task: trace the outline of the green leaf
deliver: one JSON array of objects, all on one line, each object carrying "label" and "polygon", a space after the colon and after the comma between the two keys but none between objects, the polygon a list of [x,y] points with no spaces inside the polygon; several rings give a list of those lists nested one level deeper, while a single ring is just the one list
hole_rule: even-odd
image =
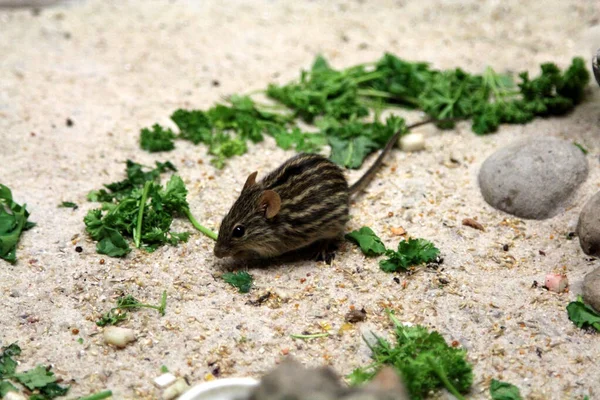
[{"label": "green leaf", "polygon": [[597,312],[590,306],[584,303],[582,298],[578,295],[577,301],[571,302],[567,305],[567,310],[569,319],[578,327],[583,328],[591,327],[600,332],[600,314]]},{"label": "green leaf", "polygon": [[379,237],[368,227],[363,227],[357,230],[345,235],[346,238],[353,241],[359,245],[363,253],[368,256],[374,256],[383,254],[386,250],[384,245]]},{"label": "green leaf", "polygon": [[189,110],[177,109],[171,116],[171,118],[178,127],[180,131],[179,137],[183,139],[188,140],[195,144],[204,143],[210,144],[212,136],[212,126],[205,112],[198,110]]},{"label": "green leaf", "polygon": [[22,232],[33,227],[35,223],[28,221],[29,213],[26,208],[26,205],[20,205],[13,201],[11,190],[6,186],[0,183],[0,258],[14,264],[16,261],[16,249]]},{"label": "green leaf", "polygon": [[399,270],[407,270],[409,267],[432,261],[436,259],[440,252],[432,243],[424,239],[415,239],[411,238],[399,242],[398,251],[388,250],[386,252],[387,259],[380,261],[380,266],[383,271],[388,272],[395,272]]},{"label": "green leaf", "polygon": [[69,202],[65,201],[65,202],[60,203],[59,208],[70,208],[74,209],[74,210],[78,208],[78,206],[77,204],[73,202]]},{"label": "green leaf", "polygon": [[157,124],[153,124],[152,129],[144,128],[141,130],[140,143],[141,148],[150,152],[171,151],[175,146],[173,140],[175,136],[171,129],[166,129]]},{"label": "green leaf", "polygon": [[18,392],[18,389],[8,381],[0,381],[0,398],[3,398],[7,393],[11,391]]},{"label": "green leaf", "polygon": [[131,250],[127,242],[123,236],[116,229],[104,227],[104,231],[105,233],[103,238],[98,242],[96,248],[98,253],[107,255],[113,257],[122,257],[128,254]]},{"label": "green leaf", "polygon": [[66,386],[61,386],[55,382],[53,382],[44,386],[39,389],[39,393],[32,394],[29,398],[29,400],[48,400],[53,399],[57,397],[64,396],[68,393],[70,387]]},{"label": "green leaf", "polygon": [[336,137],[329,137],[328,140],[331,147],[331,152],[330,157],[331,161],[341,166],[348,168],[356,169],[360,167],[367,156],[372,152],[378,148],[378,145],[372,140],[364,136],[358,136],[360,137],[349,139],[340,139]]},{"label": "green leaf", "polygon": [[49,368],[43,365],[39,365],[33,369],[27,371],[23,373],[18,373],[14,374],[14,378],[18,380],[22,384],[30,390],[34,390],[45,386],[56,381],[54,374]]},{"label": "green leaf", "polygon": [[522,398],[519,390],[516,386],[506,382],[503,382],[492,379],[490,387],[490,394],[493,400],[521,400]]},{"label": "green leaf", "polygon": [[588,154],[588,150],[582,145],[580,143],[574,142],[573,144],[581,150],[584,155],[586,155]]},{"label": "green leaf", "polygon": [[164,365],[161,365],[160,370],[160,372],[164,374],[164,373],[168,373],[169,371],[168,367]]},{"label": "green leaf", "polygon": [[240,293],[248,293],[252,285],[253,278],[248,272],[242,271],[230,273],[225,273],[222,277],[224,281],[237,288]]}]

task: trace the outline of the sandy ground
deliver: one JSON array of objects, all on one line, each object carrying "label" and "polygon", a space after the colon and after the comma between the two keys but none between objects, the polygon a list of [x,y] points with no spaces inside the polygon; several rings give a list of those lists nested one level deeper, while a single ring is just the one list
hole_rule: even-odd
[{"label": "sandy ground", "polygon": [[[331,266],[308,261],[250,269],[257,285],[249,295],[241,295],[216,276],[233,265],[213,258],[211,240],[195,232],[188,244],[162,248],[152,254],[135,251],[123,260],[100,256],[84,232],[83,215],[97,204],[85,202],[87,191],[122,178],[126,158],[147,164],[170,158],[190,189],[189,200],[196,219],[215,229],[249,173],[256,169],[263,174],[290,156],[267,139],[220,171],[209,165],[205,147],[178,142],[176,151],[155,156],[139,150],[138,130],[155,122],[167,124],[170,113],[178,107],[208,108],[224,95],[264,88],[270,82],[291,80],[321,52],[339,67],[378,59],[386,50],[412,60],[425,60],[440,68],[459,66],[477,73],[490,64],[498,70],[537,70],[539,63],[552,60],[565,67],[576,54],[588,59],[599,44],[600,3],[582,0],[515,1],[267,1],[82,1],[40,10],[0,10],[0,181],[12,188],[17,202],[26,202],[37,226],[22,236],[16,266],[0,261],[0,345],[18,341],[23,349],[23,369],[39,363],[53,364],[58,375],[72,384],[71,396],[110,388],[119,399],[160,397],[152,382],[162,365],[193,383],[218,376],[260,376],[287,352],[306,364],[329,364],[342,374],[369,362],[369,351],[361,341],[361,331],[389,332],[389,324],[383,308],[395,309],[402,321],[424,324],[465,347],[474,366],[475,380],[470,398],[485,399],[490,378],[507,380],[519,386],[526,397],[536,399],[581,399],[600,395],[600,336],[580,331],[567,318],[565,306],[580,293],[582,277],[600,264],[581,253],[577,240],[566,240],[586,199],[599,190],[598,89],[591,83],[589,100],[568,117],[536,121],[525,126],[503,126],[498,134],[477,138],[465,123],[446,133],[422,127],[428,138],[428,150],[419,154],[394,153],[366,194],[353,203],[351,229],[369,224],[390,247],[398,244],[389,227],[403,227],[411,235],[433,240],[445,258],[442,271],[423,270],[410,277],[399,275],[400,284],[349,244]],[[477,169],[491,152],[515,140],[534,135],[557,136],[580,142],[589,149],[590,175],[568,210],[546,221],[519,221],[486,205],[476,185]],[[152,310],[135,312],[125,324],[141,336],[134,344],[121,351],[105,346],[93,321],[114,304],[114,298],[124,292],[155,304],[163,290],[168,290],[168,314],[161,318]],[[368,311],[368,320],[337,335],[307,342],[291,339],[291,334],[328,328],[337,334],[351,305]],[[557,295],[531,285],[553,271],[566,271],[572,285],[569,294]],[[271,290],[283,297],[255,307],[245,302]],[[486,228],[485,233],[460,225],[463,217],[477,218]],[[58,202],[69,200],[81,204],[78,210],[57,209]],[[177,221],[177,228],[192,229],[185,221]]]}]

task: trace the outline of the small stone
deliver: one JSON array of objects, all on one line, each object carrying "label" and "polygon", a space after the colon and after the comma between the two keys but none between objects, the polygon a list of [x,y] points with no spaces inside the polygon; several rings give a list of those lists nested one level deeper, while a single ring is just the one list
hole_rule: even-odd
[{"label": "small stone", "polygon": [[557,293],[561,293],[565,291],[568,286],[568,279],[566,275],[551,273],[546,275],[545,280],[544,286],[549,290]]},{"label": "small stone", "polygon": [[10,391],[6,393],[6,395],[2,398],[5,400],[27,400],[27,397],[26,397],[21,394],[17,392],[11,391]]},{"label": "small stone", "polygon": [[589,200],[587,202],[580,213],[577,228],[577,234],[579,238],[580,245],[582,249],[586,254],[594,256],[600,256],[600,192],[598,192]]},{"label": "small stone", "polygon": [[550,137],[546,138],[540,137],[517,142],[497,151],[485,160],[479,173],[478,179],[481,192],[486,202],[495,208],[521,218],[534,219],[547,219],[557,214],[567,205],[573,193],[586,180],[588,173],[588,165],[586,157],[580,149],[568,141]]},{"label": "small stone", "polygon": [[106,343],[113,345],[119,348],[123,348],[127,346],[131,342],[135,341],[136,338],[135,333],[132,329],[124,328],[113,326],[108,327],[104,328],[103,336]]},{"label": "small stone", "polygon": [[20,297],[20,293],[17,289],[13,288],[12,288],[10,292],[10,297],[17,298],[15,297]]},{"label": "small stone", "polygon": [[593,271],[589,273],[584,277],[583,282],[583,298],[584,302],[588,304],[598,312],[600,313],[600,266]]},{"label": "small stone", "polygon": [[183,378],[179,378],[172,385],[165,389],[162,396],[163,400],[169,400],[173,399],[177,397],[189,389],[189,386]]},{"label": "small stone", "polygon": [[155,378],[154,381],[155,385],[161,388],[171,385],[177,378],[173,374],[169,373],[165,373]]},{"label": "small stone", "polygon": [[401,137],[399,141],[400,147],[402,151],[409,152],[414,152],[421,151],[425,149],[425,139],[423,134],[419,133],[410,133]]}]

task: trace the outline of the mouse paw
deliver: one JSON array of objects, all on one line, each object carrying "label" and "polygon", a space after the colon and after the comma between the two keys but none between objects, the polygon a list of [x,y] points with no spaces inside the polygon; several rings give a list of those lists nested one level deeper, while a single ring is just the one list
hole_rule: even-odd
[{"label": "mouse paw", "polygon": [[315,255],[315,261],[324,261],[327,265],[331,265],[332,262],[335,258],[336,252],[338,248],[338,241],[332,241],[328,240],[323,242],[319,245],[318,249]]}]

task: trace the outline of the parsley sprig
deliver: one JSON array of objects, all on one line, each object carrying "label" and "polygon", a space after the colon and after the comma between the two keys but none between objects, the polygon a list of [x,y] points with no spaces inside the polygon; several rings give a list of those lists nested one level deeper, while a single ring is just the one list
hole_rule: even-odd
[{"label": "parsley sprig", "polygon": [[3,348],[0,354],[0,398],[3,398],[9,392],[17,392],[20,390],[12,383],[17,382],[31,391],[30,400],[49,400],[57,397],[66,395],[70,386],[62,386],[57,383],[57,379],[50,366],[39,365],[32,369],[20,373],[16,372],[18,363],[13,357],[18,357],[21,353],[21,348],[15,343]]},{"label": "parsley sprig", "polygon": [[35,226],[34,222],[28,221],[29,214],[25,204],[21,205],[15,202],[12,197],[12,191],[6,186],[0,183],[0,258],[14,264],[16,261],[16,248],[22,232],[27,230]]},{"label": "parsley sprig", "polygon": [[157,310],[161,316],[165,315],[166,308],[167,292],[163,291],[160,304],[158,305],[145,304],[140,302],[131,295],[122,296],[116,300],[116,306],[112,308],[106,313],[101,316],[96,323],[98,326],[115,325],[127,319],[128,313],[123,310],[135,310],[141,308],[149,308]]},{"label": "parsley sprig", "polygon": [[379,262],[381,269],[386,272],[396,272],[400,270],[405,271],[414,266],[433,261],[437,258],[440,253],[439,249],[430,241],[423,239],[408,238],[399,242],[397,251],[386,248],[384,244],[378,236],[368,227],[363,227],[346,235],[346,238],[358,244],[365,255],[370,256],[376,256],[385,254],[388,258]]},{"label": "parsley sprig", "polygon": [[213,239],[217,237],[216,233],[198,223],[191,213],[186,197],[187,189],[179,175],[172,175],[164,187],[158,182],[161,173],[177,170],[170,162],[156,163],[156,168],[146,172],[141,165],[128,159],[126,169],[127,178],[122,181],[105,185],[105,189],[93,191],[88,195],[89,200],[102,201],[102,208],[90,210],[84,218],[86,230],[94,240],[98,241],[96,248],[99,253],[115,257],[126,256],[131,250],[126,237],[132,237],[136,248],[142,248],[148,251],[153,251],[160,246],[167,244],[175,245],[188,240],[190,232],[171,232],[171,224],[175,216],[186,216],[196,229]]},{"label": "parsley sprig", "polygon": [[[384,140],[403,127],[403,120],[398,117],[383,124],[379,120],[380,110],[397,106],[421,110],[438,122],[438,127],[445,129],[453,128],[457,120],[472,120],[472,131],[480,135],[495,132],[502,123],[524,124],[535,118],[566,114],[581,102],[590,76],[583,59],[576,57],[564,72],[553,63],[541,64],[540,75],[530,78],[528,71],[515,76],[499,73],[488,66],[481,74],[467,72],[460,68],[442,70],[434,69],[426,62],[410,62],[387,52],[378,62],[357,65],[342,69],[334,69],[322,55],[317,56],[310,69],[301,71],[298,79],[283,85],[271,83],[263,93],[278,105],[272,106],[258,103],[248,96],[235,95],[207,110],[176,110],[170,117],[179,130],[178,134],[157,125],[142,130],[140,138],[141,147],[149,151],[164,151],[174,148],[174,139],[182,139],[207,145],[212,164],[221,169],[228,158],[246,153],[248,140],[254,143],[262,141],[265,134],[274,137],[278,146],[285,149],[294,148],[298,151],[319,152],[326,143],[331,147],[330,159],[346,168],[358,168],[369,154],[384,146]],[[315,125],[318,131],[304,132],[299,127],[297,120]],[[278,106],[284,106],[287,110],[281,111]],[[374,110],[375,118],[371,119]]]},{"label": "parsley sprig", "polygon": [[472,365],[466,360],[466,350],[450,347],[437,331],[429,332],[424,326],[404,326],[391,312],[387,313],[394,325],[394,331],[395,345],[385,339],[374,334],[375,344],[371,344],[365,337],[365,341],[372,352],[373,363],[366,367],[355,369],[348,377],[352,385],[361,384],[372,379],[383,365],[389,365],[395,368],[402,376],[412,399],[423,399],[432,390],[444,387],[458,399],[464,400],[462,394],[468,391],[473,381]]}]

